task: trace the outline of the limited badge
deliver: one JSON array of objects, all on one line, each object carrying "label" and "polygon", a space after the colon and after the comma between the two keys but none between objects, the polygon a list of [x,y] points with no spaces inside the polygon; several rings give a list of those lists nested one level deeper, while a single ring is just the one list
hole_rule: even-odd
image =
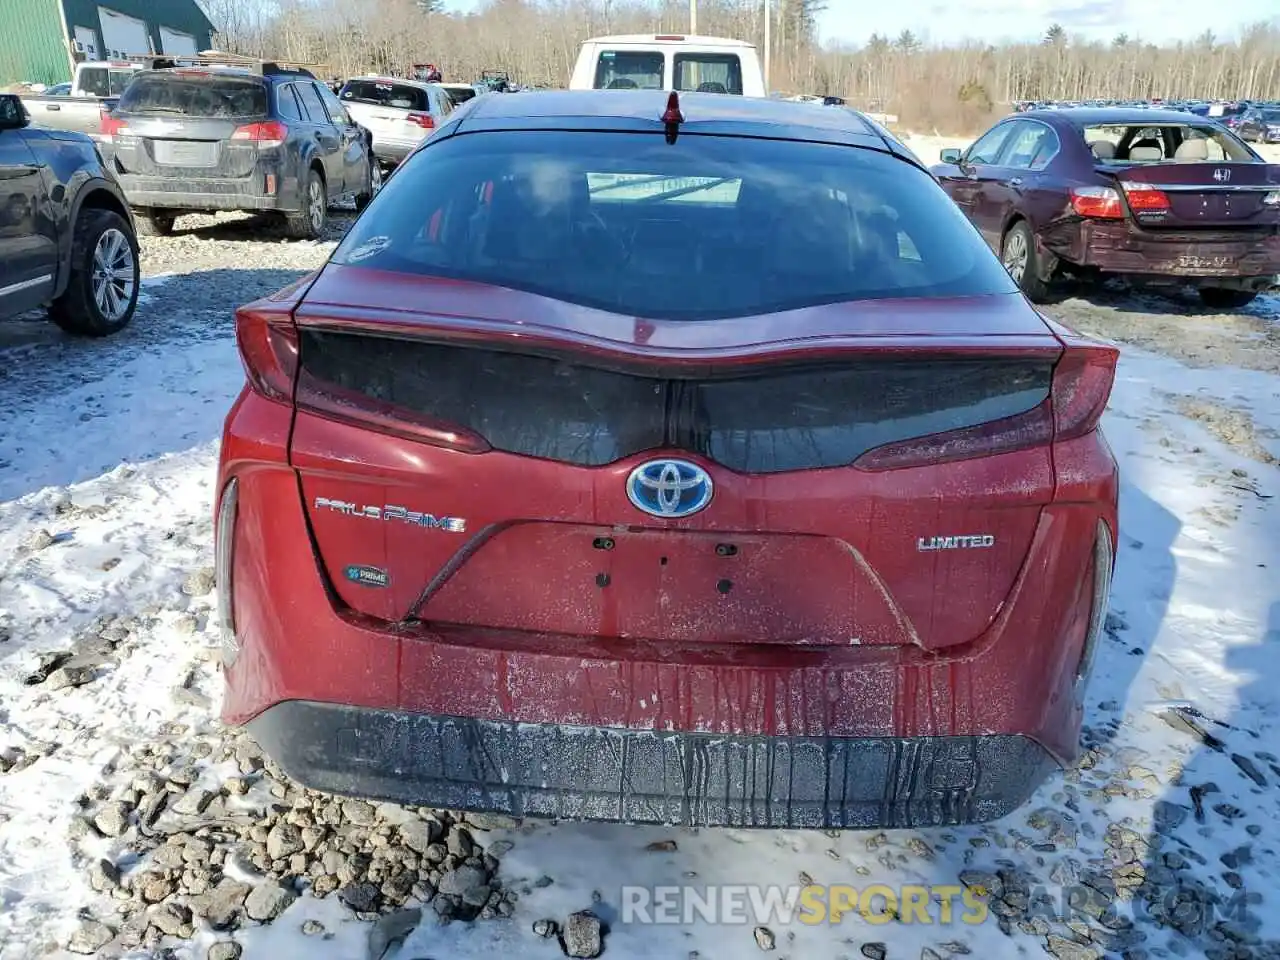
[{"label": "limited badge", "polygon": [[389,583],[389,575],[387,571],[376,567],[360,565],[350,565],[345,568],[345,576],[349,581],[363,585],[377,587],[387,587]]}]

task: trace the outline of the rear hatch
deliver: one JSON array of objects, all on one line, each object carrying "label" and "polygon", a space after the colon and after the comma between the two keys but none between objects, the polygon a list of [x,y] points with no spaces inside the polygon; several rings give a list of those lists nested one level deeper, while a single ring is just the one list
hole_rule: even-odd
[{"label": "rear hatch", "polygon": [[1128,205],[1137,223],[1144,228],[1156,230],[1212,229],[1255,229],[1265,233],[1273,232],[1280,224],[1280,168],[1263,162],[1193,162],[1167,161],[1153,164],[1098,165],[1099,172],[1115,180],[1125,193]]},{"label": "rear hatch", "polygon": [[160,70],[141,74],[124,93],[105,130],[113,136],[116,167],[125,174],[190,180],[248,178],[255,173],[261,153],[277,151],[285,136],[283,125],[269,121],[268,91],[262,79],[237,74],[188,70]]},{"label": "rear hatch", "polygon": [[242,340],[289,369],[296,411],[290,445],[318,555],[339,599],[355,611],[385,620],[696,645],[742,643],[941,647],[975,640],[994,621],[1023,569],[1055,489],[1051,441],[1068,411],[1083,410],[1086,429],[1105,403],[1115,351],[1108,352],[1085,390],[1079,362],[1015,288],[1005,270],[927,172],[882,150],[701,134],[693,101],[674,144],[662,134],[665,93],[633,94],[654,109],[653,133],[490,131],[432,141],[391,178],[279,331],[255,334],[252,310],[241,315]]},{"label": "rear hatch", "polygon": [[[645,324],[617,315],[591,314],[580,324],[621,350],[585,349],[576,335],[531,336],[527,320],[555,307],[531,295],[458,289],[456,285],[330,265],[296,314],[300,363],[292,455],[320,557],[337,594],[353,609],[384,619],[660,641],[944,646],[974,640],[996,617],[1027,556],[1042,508],[1053,497],[1049,394],[1061,346],[1019,296],[983,297],[920,311],[904,326],[900,305],[879,303],[824,308],[783,318],[796,336],[728,375],[714,357],[751,349],[746,329],[700,330],[702,362],[690,362],[678,324]],[[628,478],[639,465],[669,456],[705,467],[715,487],[711,505],[689,518],[669,520],[641,513],[628,497]],[[475,326],[518,335],[521,346],[457,333],[464,314]],[[990,455],[934,466],[976,443]],[[355,311],[380,318],[368,328],[348,323]],[[1003,446],[1038,438],[1041,445],[1001,454]],[[423,300],[436,305],[431,315],[403,308]]]},{"label": "rear hatch", "polygon": [[415,142],[426,137],[434,123],[427,91],[420,86],[387,79],[364,78],[348,81],[339,97],[356,121],[372,132],[376,144],[380,140],[394,142]]}]

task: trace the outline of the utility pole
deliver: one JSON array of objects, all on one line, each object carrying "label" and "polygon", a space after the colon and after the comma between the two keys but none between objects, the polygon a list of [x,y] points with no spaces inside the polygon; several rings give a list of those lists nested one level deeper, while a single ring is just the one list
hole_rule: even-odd
[{"label": "utility pole", "polygon": [[697,0],[690,0],[689,4],[690,8],[689,22],[690,20],[689,31],[690,35],[697,35]]},{"label": "utility pole", "polygon": [[764,0],[764,40],[763,69],[765,92],[766,97],[770,92],[770,70],[771,48],[771,9],[770,0]]}]

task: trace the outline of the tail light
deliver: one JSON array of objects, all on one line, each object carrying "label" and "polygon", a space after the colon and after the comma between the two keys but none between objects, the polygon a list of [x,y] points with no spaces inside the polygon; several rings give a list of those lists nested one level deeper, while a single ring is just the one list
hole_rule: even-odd
[{"label": "tail light", "polygon": [[1096,427],[1104,411],[1112,389],[1119,352],[1116,348],[1099,344],[1071,345],[1055,367],[1051,395],[1053,407],[1054,439],[1060,442],[1087,434]]},{"label": "tail light", "polygon": [[126,121],[116,117],[103,107],[100,114],[100,134],[107,139],[113,139],[118,135],[126,135],[130,132]]},{"label": "tail light", "polygon": [[255,142],[261,147],[280,147],[288,137],[288,128],[284,123],[277,121],[267,121],[240,126],[233,133],[231,137],[232,141],[244,141]]},{"label": "tail light", "polygon": [[435,121],[433,117],[430,113],[418,112],[411,112],[407,115],[406,120],[424,129],[430,130],[435,128]]},{"label": "tail light", "polygon": [[331,420],[358,425],[378,432],[470,453],[482,453],[492,448],[484,438],[474,432],[393,404],[379,401],[365,394],[320,381],[303,370],[298,380],[296,404],[299,410],[306,410]]},{"label": "tail light", "polygon": [[238,481],[233,477],[223,490],[217,513],[215,532],[215,570],[222,649],[223,668],[231,667],[239,654],[239,642],[234,621],[233,592],[233,580],[234,544],[238,506]]},{"label": "tail light", "polygon": [[1148,213],[1163,213],[1170,211],[1170,201],[1165,192],[1155,185],[1138,182],[1131,182],[1124,185],[1125,194],[1130,208],[1135,214]]},{"label": "tail light", "polygon": [[239,351],[250,387],[265,398],[288,403],[292,402],[298,366],[298,336],[289,311],[279,312],[241,308],[236,312],[236,334]]},{"label": "tail light", "polygon": [[1079,216],[1096,219],[1124,219],[1125,213],[1119,192],[1109,187],[1087,186],[1072,188],[1070,192],[1071,205],[1075,213]]},{"label": "tail light", "polygon": [[1011,417],[957,430],[881,446],[866,452],[853,465],[868,470],[883,470],[936,464],[993,455],[1071,439],[1087,434],[1097,426],[1111,393],[1119,351],[1110,346],[1071,344],[1063,354],[1054,369],[1049,399],[1030,411]]}]

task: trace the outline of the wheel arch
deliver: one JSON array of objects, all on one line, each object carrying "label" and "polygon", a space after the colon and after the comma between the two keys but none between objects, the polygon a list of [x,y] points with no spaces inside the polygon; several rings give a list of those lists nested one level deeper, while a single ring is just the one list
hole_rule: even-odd
[{"label": "wheel arch", "polygon": [[82,211],[89,209],[109,210],[123,217],[136,239],[136,227],[130,207],[121,193],[108,180],[95,178],[85,182],[74,196],[66,223],[68,228],[60,239],[59,273],[54,293],[55,298],[63,293],[69,280],[71,269],[71,258],[75,233]]}]

